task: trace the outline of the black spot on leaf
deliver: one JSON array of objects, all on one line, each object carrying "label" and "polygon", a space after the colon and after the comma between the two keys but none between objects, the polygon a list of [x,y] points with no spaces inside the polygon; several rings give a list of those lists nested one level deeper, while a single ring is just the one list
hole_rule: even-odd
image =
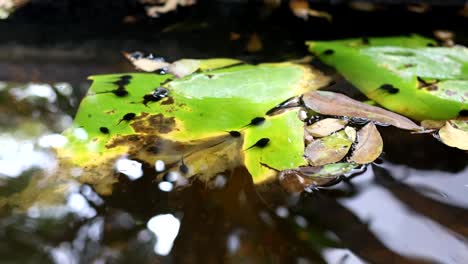
[{"label": "black spot on leaf", "polygon": [[468,110],[464,109],[465,110],[462,110],[459,112],[459,116],[463,117],[467,117],[468,115]]},{"label": "black spot on leaf", "polygon": [[429,91],[434,91],[438,90],[438,88],[437,84],[439,81],[440,80],[435,80],[429,81],[425,80],[422,78],[418,76],[417,79],[419,83],[419,86],[417,86],[421,89],[425,89]]}]

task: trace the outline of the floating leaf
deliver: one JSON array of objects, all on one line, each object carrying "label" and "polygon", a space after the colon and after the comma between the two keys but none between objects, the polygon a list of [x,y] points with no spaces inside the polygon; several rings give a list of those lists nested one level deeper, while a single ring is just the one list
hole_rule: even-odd
[{"label": "floating leaf", "polygon": [[292,192],[300,192],[307,188],[315,186],[321,186],[330,184],[337,181],[340,176],[350,172],[357,167],[357,164],[351,163],[335,163],[329,164],[323,166],[315,167],[306,166],[291,170],[287,170],[283,171],[279,174],[279,179],[280,183],[287,191]]},{"label": "floating leaf", "polygon": [[357,134],[356,130],[352,127],[348,126],[344,129],[344,131],[350,141],[354,142],[356,140]]},{"label": "floating leaf", "polygon": [[449,146],[458,148],[464,150],[468,150],[468,121],[452,120],[446,122],[445,126],[439,130],[439,134],[441,141],[445,144]]},{"label": "floating leaf", "polygon": [[138,52],[131,53],[123,52],[123,55],[138,69],[147,72],[152,72],[169,66],[171,64],[165,61],[161,58],[145,57],[144,58],[142,53]]},{"label": "floating leaf", "polygon": [[357,144],[350,159],[350,161],[360,164],[367,164],[373,161],[379,157],[382,152],[383,146],[383,141],[379,132],[374,124],[370,122],[357,132]]},{"label": "floating leaf", "polygon": [[[87,95],[82,101],[72,127],[64,133],[70,142],[59,151],[62,161],[72,166],[80,166],[86,170],[79,180],[97,185],[100,193],[110,194],[112,184],[116,181],[114,163],[118,159],[126,155],[152,165],[157,160],[161,160],[170,165],[178,167],[183,161],[189,170],[187,177],[195,175],[205,179],[244,163],[256,182],[262,182],[269,179],[275,171],[304,165],[305,161],[301,156],[303,152],[303,124],[297,117],[297,108],[271,117],[265,115],[268,111],[285,100],[322,86],[328,82],[327,78],[305,66],[289,63],[261,64],[257,66],[237,63],[231,59],[201,61],[200,69],[205,69],[182,78],[170,80],[174,76],[154,74],[125,74],[96,76],[92,77],[93,83]],[[265,148],[250,147],[263,137],[270,140]],[[252,122],[260,119],[265,122]]]},{"label": "floating leaf", "polygon": [[169,72],[179,78],[192,74],[200,68],[200,60],[188,59],[183,59],[176,61],[169,65],[168,70]]},{"label": "floating leaf", "polygon": [[426,129],[439,129],[443,127],[445,125],[446,121],[440,120],[425,120],[421,121],[421,126],[425,128]]},{"label": "floating leaf", "polygon": [[343,162],[342,163],[338,163],[328,164],[323,166],[317,167],[301,167],[298,169],[302,172],[301,173],[310,178],[321,178],[326,177],[324,178],[336,177],[350,172],[357,167],[357,164],[353,163],[349,163]]},{"label": "floating leaf", "polygon": [[307,132],[314,137],[324,137],[344,128],[347,124],[347,120],[342,119],[326,118],[327,119],[320,120],[316,122],[311,125],[306,127]]},{"label": "floating leaf", "polygon": [[[268,118],[262,125],[253,127],[245,132],[244,144],[243,145],[245,160],[245,165],[253,177],[255,183],[263,182],[272,178],[276,175],[278,171],[294,168],[308,164],[303,157],[304,149],[304,145],[303,141],[304,135],[304,124],[297,117],[297,110],[288,112]],[[260,139],[269,139],[268,144],[264,146],[254,146]],[[287,134],[283,133],[287,130]]]},{"label": "floating leaf", "polygon": [[455,118],[462,111],[468,109],[468,49],[462,46],[446,47],[426,47],[436,43],[432,40],[416,36],[406,37],[355,39],[332,41],[320,41],[308,42],[309,48],[324,62],[335,67],[340,73],[368,97],[386,108],[417,120],[445,120]]},{"label": "floating leaf", "polygon": [[329,136],[315,140],[306,147],[304,155],[307,160],[311,166],[320,166],[328,164],[337,162],[341,160],[345,157],[349,150],[353,142],[353,141],[349,139],[345,132],[346,131],[340,131]]},{"label": "floating leaf", "polygon": [[289,1],[289,7],[295,16],[301,18],[305,20],[308,20],[309,16],[316,17],[324,18],[328,20],[330,22],[332,21],[332,17],[329,13],[322,11],[311,9],[307,0],[293,0]]},{"label": "floating leaf", "polygon": [[314,91],[306,93],[303,97],[303,101],[306,107],[322,115],[341,116],[345,116],[372,120],[380,123],[389,124],[402,129],[413,130],[422,130],[419,126],[407,118],[378,107],[365,104],[350,98],[344,95],[327,91]]}]

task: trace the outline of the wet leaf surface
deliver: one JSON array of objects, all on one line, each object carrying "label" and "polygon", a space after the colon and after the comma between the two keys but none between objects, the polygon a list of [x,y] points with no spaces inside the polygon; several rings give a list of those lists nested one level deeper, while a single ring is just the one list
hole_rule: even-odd
[{"label": "wet leaf surface", "polygon": [[357,143],[354,149],[352,156],[350,157],[350,161],[360,164],[367,164],[372,162],[378,158],[381,155],[383,147],[383,141],[381,136],[375,125],[371,122],[358,131],[357,136]]},{"label": "wet leaf surface", "polygon": [[361,39],[351,39],[345,40],[308,42],[309,48],[324,62],[335,67],[340,73],[368,97],[386,108],[417,120],[431,119],[436,120],[445,120],[455,118],[463,110],[468,108],[467,94],[468,80],[468,49],[462,46],[446,47],[427,47],[434,44],[433,40],[416,36],[406,37],[369,38],[365,42]]},{"label": "wet leaf surface", "polygon": [[[202,179],[207,179],[219,173],[244,163],[256,182],[262,182],[276,176],[276,171],[304,165],[305,161],[302,157],[303,149],[303,123],[297,117],[297,109],[270,117],[264,117],[269,110],[288,99],[326,84],[328,79],[307,67],[289,63],[251,65],[243,64],[234,64],[232,59],[200,61],[200,66],[203,70],[182,78],[173,79],[172,75],[146,74],[130,74],[95,76],[88,94],[82,101],[72,127],[65,132],[70,144],[59,150],[62,161],[69,166],[77,165],[84,168],[86,172],[80,179],[84,182],[96,184],[99,192],[110,194],[112,184],[116,182],[114,163],[125,156],[132,160],[136,159],[153,165],[157,159],[179,168],[183,160],[188,172],[186,178],[196,175]],[[117,90],[126,90],[125,94],[114,92]],[[220,166],[205,166],[212,163]],[[171,172],[176,167],[167,169]],[[283,131],[288,131],[287,137]],[[269,141],[262,145],[262,141]],[[216,71],[213,67],[219,67]]]},{"label": "wet leaf surface", "polygon": [[468,121],[462,121],[452,120],[446,122],[445,126],[439,130],[439,137],[443,143],[449,146],[458,148],[464,150],[468,150]]},{"label": "wet leaf surface", "polygon": [[392,125],[399,128],[408,130],[412,130],[416,131],[422,128],[409,119],[405,117],[375,106],[365,104],[341,94],[327,91],[314,91],[304,94],[302,99],[306,107],[322,115],[341,116],[360,118],[374,121],[379,123]]},{"label": "wet leaf surface", "polygon": [[345,157],[349,150],[353,142],[346,134],[345,131],[340,131],[338,132],[326,137],[314,140],[306,147],[304,155],[307,160],[311,166],[320,166],[328,164],[337,162],[341,160]]}]

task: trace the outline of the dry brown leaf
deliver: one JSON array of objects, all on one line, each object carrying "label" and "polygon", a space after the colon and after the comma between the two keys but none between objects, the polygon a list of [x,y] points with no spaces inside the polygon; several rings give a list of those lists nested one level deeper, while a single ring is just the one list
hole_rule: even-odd
[{"label": "dry brown leaf", "polygon": [[346,126],[347,122],[348,121],[341,119],[327,118],[316,122],[309,126],[306,126],[306,129],[309,133],[311,135],[318,138],[327,136],[337,131],[342,129]]},{"label": "dry brown leaf", "polygon": [[286,170],[279,173],[279,181],[282,187],[287,191],[291,193],[303,192],[305,188],[312,186],[323,185],[328,183],[334,180],[334,178],[318,178],[314,179],[307,177],[303,175],[297,170]]},{"label": "dry brown leaf", "polygon": [[200,62],[199,60],[189,59],[183,59],[176,61],[169,65],[168,67],[168,71],[172,74],[179,78],[192,74],[200,68]]},{"label": "dry brown leaf", "polygon": [[352,127],[348,126],[344,129],[344,131],[350,141],[354,142],[356,140],[357,134],[356,130]]},{"label": "dry brown leaf", "polygon": [[296,17],[297,17],[301,18],[307,21],[309,16],[318,17],[324,18],[330,21],[332,20],[332,16],[328,13],[323,11],[319,11],[314,9],[311,9],[307,0],[290,0],[289,3],[289,7],[290,9]]},{"label": "dry brown leaf", "polygon": [[136,68],[146,72],[152,72],[169,66],[170,64],[161,59],[155,59],[144,57],[137,57],[135,56],[131,53],[123,52],[123,54]]},{"label": "dry brown leaf", "polygon": [[360,164],[367,164],[373,161],[379,157],[382,152],[383,146],[383,141],[379,132],[374,124],[371,122],[358,131],[357,136],[357,144],[353,153],[350,159],[350,161]]},{"label": "dry brown leaf", "polygon": [[421,126],[425,128],[426,129],[438,129],[442,128],[445,124],[446,121],[442,120],[425,120],[421,121]]},{"label": "dry brown leaf", "polygon": [[402,116],[379,107],[368,105],[350,98],[344,95],[327,91],[313,91],[305,94],[303,97],[303,101],[306,107],[322,115],[343,116],[367,119],[381,123],[392,125],[399,128],[416,131],[422,130],[422,128],[406,117]]},{"label": "dry brown leaf", "polygon": [[[468,124],[467,123],[462,121],[457,122],[463,122],[458,125],[455,121],[447,121],[444,127],[439,130],[439,135],[442,142],[447,145],[453,147],[458,148],[464,150],[468,150],[468,132],[467,128]],[[464,127],[460,126],[463,125]]]},{"label": "dry brown leaf", "polygon": [[312,141],[306,148],[305,151],[304,156],[308,161],[311,166],[320,166],[328,164],[337,162],[341,160],[345,157],[349,150],[353,142],[348,137],[344,131],[340,131],[329,136]]}]

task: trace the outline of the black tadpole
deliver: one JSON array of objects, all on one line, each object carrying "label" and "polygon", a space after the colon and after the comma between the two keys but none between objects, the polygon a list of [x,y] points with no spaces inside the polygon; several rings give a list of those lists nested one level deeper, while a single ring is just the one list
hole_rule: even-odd
[{"label": "black tadpole", "polygon": [[112,82],[114,84],[120,86],[118,87],[124,86],[129,84],[131,79],[132,79],[132,76],[128,75],[122,75],[124,76],[120,76],[119,80]]},{"label": "black tadpole", "polygon": [[230,135],[231,136],[236,138],[241,136],[241,133],[238,131],[230,131],[228,132]]},{"label": "black tadpole", "polygon": [[182,174],[186,174],[190,171],[189,170],[188,166],[184,163],[183,156],[181,160],[181,165],[179,166],[179,170]]},{"label": "black tadpole", "polygon": [[128,95],[128,91],[121,87],[124,87],[122,86],[118,87],[120,88],[111,91],[113,94],[119,97],[124,97]]},{"label": "black tadpole", "polygon": [[266,147],[270,141],[270,139],[268,138],[262,138],[260,139],[254,144],[248,148],[243,151],[246,151],[250,149],[255,147],[262,148]]},{"label": "black tadpole", "polygon": [[99,129],[101,133],[105,134],[109,134],[109,129],[106,127],[100,127]]},{"label": "black tadpole", "polygon": [[390,84],[384,84],[380,86],[379,89],[383,90],[391,94],[397,94],[399,91],[399,89]]},{"label": "black tadpole", "polygon": [[283,109],[300,106],[300,98],[296,97],[292,97],[284,101],[272,108],[266,112],[266,115],[270,116],[274,114],[280,110]]},{"label": "black tadpole", "polygon": [[113,90],[101,92],[96,93],[99,94],[108,93],[112,93],[118,97],[124,97],[128,95],[130,93],[126,90],[125,86],[129,84],[131,79],[132,79],[132,76],[128,75],[121,75],[118,80],[110,83],[117,85],[117,88]]},{"label": "black tadpole", "polygon": [[119,124],[123,121],[129,121],[133,120],[136,116],[136,114],[134,113],[127,113],[127,115],[126,113],[118,123]]},{"label": "black tadpole", "polygon": [[248,126],[257,126],[263,124],[263,123],[265,120],[265,118],[263,117],[256,117],[252,119],[250,123],[242,127],[243,128],[247,127]]},{"label": "black tadpole", "polygon": [[161,100],[169,95],[169,90],[163,87],[160,87],[156,89],[150,94],[147,94],[143,96],[143,103],[145,106],[150,102],[156,102]]}]

